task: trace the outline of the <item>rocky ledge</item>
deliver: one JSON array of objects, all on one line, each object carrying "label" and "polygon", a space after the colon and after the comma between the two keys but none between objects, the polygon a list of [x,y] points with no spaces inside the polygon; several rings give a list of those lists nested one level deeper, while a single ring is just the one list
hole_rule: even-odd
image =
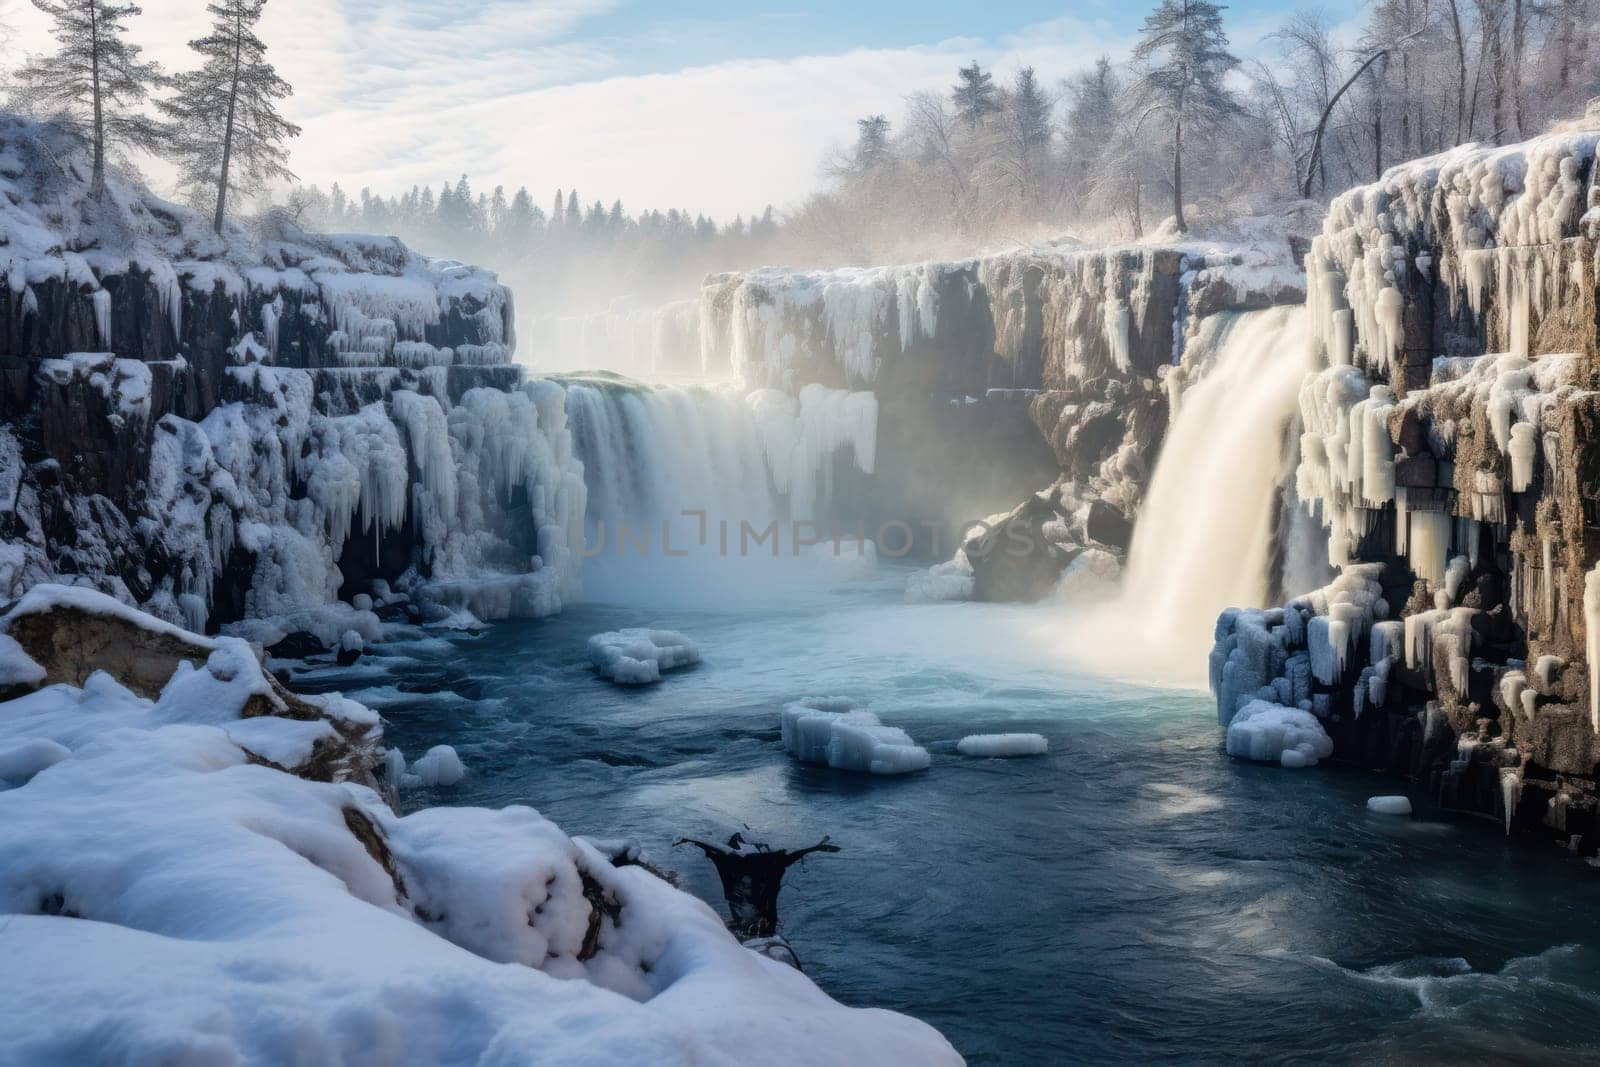
[{"label": "rocky ledge", "polygon": [[1508,830],[1545,836],[1588,856],[1600,849],[1600,512],[1600,412],[1596,258],[1600,248],[1600,190],[1595,183],[1596,131],[1560,132],[1505,149],[1470,146],[1403,166],[1336,199],[1307,259],[1310,311],[1318,366],[1302,389],[1300,454],[1295,489],[1327,525],[1331,559],[1344,573],[1327,588],[1270,611],[1229,611],[1219,621],[1211,675],[1231,751],[1243,707],[1262,700],[1299,715],[1299,729],[1327,735],[1326,756],[1407,776],[1440,806],[1493,818]]}]

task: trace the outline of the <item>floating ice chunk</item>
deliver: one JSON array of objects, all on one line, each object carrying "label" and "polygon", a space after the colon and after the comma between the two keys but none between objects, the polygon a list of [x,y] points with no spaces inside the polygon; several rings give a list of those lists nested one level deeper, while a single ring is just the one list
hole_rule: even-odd
[{"label": "floating ice chunk", "polygon": [[49,738],[28,738],[16,744],[0,745],[0,783],[16,786],[24,784],[45,769],[71,757],[72,752],[65,746]]},{"label": "floating ice chunk", "polygon": [[1285,768],[1300,768],[1314,765],[1333,753],[1333,743],[1319,721],[1312,713],[1258,699],[1251,701],[1239,710],[1229,724],[1226,736],[1226,750],[1230,755],[1265,762],[1280,762]]},{"label": "floating ice chunk", "polygon": [[687,637],[675,631],[640,628],[630,628],[593,635],[588,642],[589,658],[602,676],[618,684],[647,684],[660,681],[661,672],[695,664],[701,660],[698,649]]},{"label": "floating ice chunk", "polygon": [[780,715],[782,743],[788,751],[803,762],[825,764],[836,769],[883,775],[905,774],[925,769],[932,763],[928,752],[917,744],[901,729],[883,725],[875,714],[853,709],[850,701],[840,698],[804,698],[783,708]]},{"label": "floating ice chunk", "polygon": [[1043,755],[1048,752],[1048,740],[1041,735],[1030,733],[1008,733],[1002,734],[970,735],[961,739],[957,744],[957,749],[963,756],[984,758],[1000,758],[1022,756]]},{"label": "floating ice chunk", "polygon": [[439,745],[431,748],[411,766],[410,770],[419,780],[421,785],[433,787],[455,785],[463,779],[466,773],[466,768],[454,748],[448,745]]},{"label": "floating ice chunk", "polygon": [[1412,806],[1408,797],[1395,795],[1388,796],[1373,796],[1366,801],[1367,810],[1377,814],[1401,816],[1406,816],[1412,814]]}]

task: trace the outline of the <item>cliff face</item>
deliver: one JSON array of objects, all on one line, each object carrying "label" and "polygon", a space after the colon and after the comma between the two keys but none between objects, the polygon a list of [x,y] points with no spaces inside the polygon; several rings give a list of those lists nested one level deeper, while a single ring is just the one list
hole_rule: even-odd
[{"label": "cliff face", "polygon": [[1022,250],[964,262],[823,271],[772,269],[709,278],[701,298],[702,366],[709,372],[736,373],[746,384],[792,388],[811,382],[876,392],[881,407],[877,477],[839,496],[871,524],[897,520],[943,533],[918,540],[924,554],[949,556],[964,524],[1006,510],[1041,489],[1054,486],[1058,515],[1071,519],[1091,505],[1116,512],[1123,528],[1135,518],[1167,426],[1169,383],[1196,323],[1207,314],[1298,301],[1303,296],[1287,244],[1280,239],[1255,248],[1194,246]]},{"label": "cliff face", "polygon": [[1381,181],[1337,198],[1307,259],[1310,310],[1320,365],[1301,392],[1303,430],[1297,488],[1328,526],[1332,561],[1347,568],[1335,586],[1271,612],[1229,612],[1221,619],[1211,668],[1223,724],[1257,697],[1312,712],[1332,739],[1334,756],[1408,775],[1442,804],[1547,835],[1586,854],[1600,848],[1596,782],[1600,740],[1594,682],[1600,621],[1600,530],[1594,503],[1600,470],[1596,256],[1600,248],[1600,193],[1594,184],[1596,134],[1573,132],[1499,149],[1470,146],[1394,169]]},{"label": "cliff face", "polygon": [[[201,628],[253,616],[292,616],[393,583],[427,591],[444,606],[471,606],[487,615],[555,610],[573,575],[564,533],[584,505],[558,386],[527,382],[509,361],[514,343],[512,296],[487,271],[419,256],[392,238],[308,235],[283,221],[264,234],[213,234],[201,219],[128,183],[113,182],[103,203],[88,198],[84,161],[50,128],[0,116],[0,548],[0,597],[50,577],[88,582],[163,617]],[[376,620],[344,609],[356,629]]]}]

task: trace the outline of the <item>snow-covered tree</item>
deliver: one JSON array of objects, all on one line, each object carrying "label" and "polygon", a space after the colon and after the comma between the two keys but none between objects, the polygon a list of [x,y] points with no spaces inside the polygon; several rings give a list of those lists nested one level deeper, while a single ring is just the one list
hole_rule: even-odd
[{"label": "snow-covered tree", "polygon": [[1224,80],[1240,61],[1227,51],[1228,40],[1222,25],[1222,7],[1207,0],[1164,0],[1146,19],[1133,55],[1140,68],[1131,92],[1138,127],[1159,116],[1171,129],[1171,178],[1175,222],[1180,233],[1187,229],[1183,206],[1183,161],[1185,129],[1202,136],[1241,112],[1240,106]]},{"label": "snow-covered tree", "polygon": [[52,19],[51,33],[59,46],[57,52],[32,59],[16,73],[16,100],[24,110],[53,120],[91,146],[93,162],[91,192],[97,199],[104,193],[106,157],[112,149],[124,147],[154,151],[163,146],[163,126],[139,109],[165,79],[158,64],[141,59],[141,49],[126,39],[127,21],[141,13],[139,5],[111,0],[32,0],[33,5]]},{"label": "snow-covered tree", "polygon": [[1019,211],[1026,214],[1038,193],[1051,139],[1051,102],[1039,85],[1034,67],[1024,67],[1018,73],[1009,93],[1005,96],[1002,109],[999,165],[1013,189]]},{"label": "snow-covered tree", "polygon": [[882,114],[876,114],[857,120],[858,134],[854,156],[854,164],[863,169],[870,169],[884,162],[888,155],[890,124],[889,120]]},{"label": "snow-covered tree", "polygon": [[231,192],[253,190],[273,179],[289,179],[286,142],[301,130],[278,113],[277,103],[293,93],[266,58],[266,45],[254,32],[267,0],[214,0],[205,8],[212,17],[210,33],[188,44],[203,59],[200,67],[174,78],[175,93],[159,105],[172,123],[174,149],[181,162],[181,184],[195,191],[208,190],[214,192],[214,230],[222,233]]},{"label": "snow-covered tree", "polygon": [[959,82],[952,89],[952,97],[958,116],[972,129],[977,127],[987,116],[998,112],[1000,108],[992,75],[983,70],[975,60],[970,66],[959,68],[958,73]]}]

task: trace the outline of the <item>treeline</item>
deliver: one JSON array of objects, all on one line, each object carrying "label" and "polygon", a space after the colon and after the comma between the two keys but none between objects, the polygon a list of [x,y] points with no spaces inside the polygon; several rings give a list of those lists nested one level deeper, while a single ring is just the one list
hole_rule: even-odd
[{"label": "treeline", "polygon": [[780,226],[770,205],[759,215],[719,224],[704,215],[679,210],[628,212],[620,201],[585,203],[578,191],[556,191],[548,213],[524,187],[509,195],[501,185],[488,192],[475,192],[467,175],[455,182],[445,181],[436,195],[432,186],[415,186],[400,196],[385,197],[364,189],[353,198],[336,183],[326,192],[315,186],[295,188],[283,209],[305,228],[332,231],[352,230],[392,234],[432,253],[482,263],[500,271],[517,289],[519,301],[528,311],[596,310],[618,296],[643,304],[687,295],[708,272],[760,264],[776,252]]},{"label": "treeline", "polygon": [[1280,213],[1298,198],[1324,199],[1353,184],[1372,179],[1394,163],[1472,141],[1506,142],[1534,134],[1556,119],[1579,116],[1600,87],[1599,0],[1383,0],[1369,8],[1355,43],[1341,45],[1329,16],[1320,10],[1297,11],[1267,41],[1269,58],[1243,63],[1230,51],[1220,6],[1203,0],[1164,0],[1149,17],[1128,61],[1100,60],[1092,69],[1046,87],[1037,71],[1025,67],[1002,82],[976,64],[961,69],[949,93],[914,93],[898,121],[876,114],[857,121],[854,145],[831,161],[832,183],[788,219],[796,240],[859,261],[927,254],[942,244],[965,247],[1074,231],[1085,236],[1135,238],[1168,220],[1173,229],[1255,213]]}]

